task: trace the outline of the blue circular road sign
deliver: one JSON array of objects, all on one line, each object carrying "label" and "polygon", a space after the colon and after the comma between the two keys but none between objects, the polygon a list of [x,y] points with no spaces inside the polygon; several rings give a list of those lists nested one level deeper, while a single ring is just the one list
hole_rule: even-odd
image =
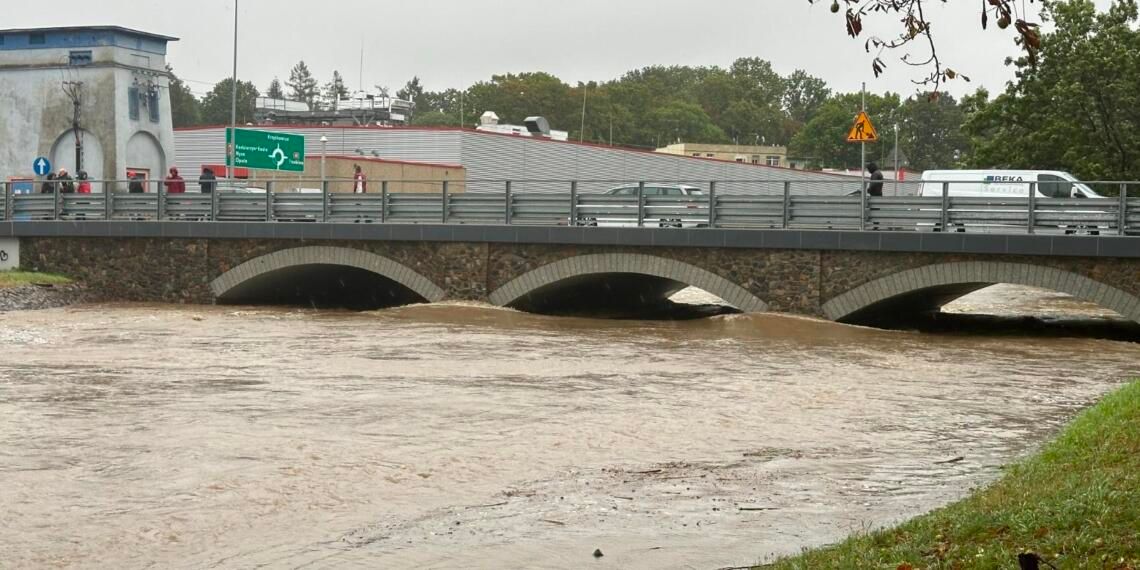
[{"label": "blue circular road sign", "polygon": [[51,162],[46,158],[41,156],[36,158],[33,162],[33,171],[38,176],[43,176],[52,171]]}]

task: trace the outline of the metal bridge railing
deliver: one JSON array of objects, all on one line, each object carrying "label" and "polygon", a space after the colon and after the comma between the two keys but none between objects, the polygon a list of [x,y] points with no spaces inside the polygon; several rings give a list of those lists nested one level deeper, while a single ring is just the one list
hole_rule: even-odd
[{"label": "metal bridge railing", "polygon": [[[13,183],[0,183],[0,221],[167,221],[500,224],[544,226],[856,230],[1109,235],[1140,235],[1140,198],[1128,194],[1140,188],[1139,182],[1083,182],[1102,193],[1092,198],[1066,188],[1019,197],[996,194],[969,195],[951,190],[955,182],[920,181],[894,184],[900,195],[871,197],[846,190],[850,181],[728,181],[668,183],[610,181],[617,190],[605,193],[579,193],[579,183],[589,182],[596,187],[599,181],[564,181],[566,193],[517,191],[536,181],[369,181],[367,193],[354,193],[352,180],[216,181],[211,193],[192,182],[189,192],[171,193],[162,182],[109,180],[91,182],[92,193],[66,192],[61,184],[37,183],[36,193],[17,192]],[[485,188],[493,182],[500,192],[464,192],[474,182]],[[726,182],[738,190],[756,182],[756,193],[725,193]],[[819,193],[828,184],[836,185],[834,194]],[[426,190],[391,192],[391,188]],[[810,187],[812,194],[797,192]]]}]

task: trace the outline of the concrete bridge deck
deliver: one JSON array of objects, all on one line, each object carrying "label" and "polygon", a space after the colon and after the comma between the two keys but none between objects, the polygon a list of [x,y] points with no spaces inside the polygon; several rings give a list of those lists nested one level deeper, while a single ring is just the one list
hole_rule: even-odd
[{"label": "concrete bridge deck", "polygon": [[1134,237],[853,231],[550,227],[471,225],[300,224],[213,222],[48,222],[0,222],[0,236],[20,239],[24,268],[71,274],[112,299],[187,302],[279,302],[303,304],[349,298],[380,306],[418,301],[473,300],[537,311],[575,298],[585,303],[652,304],[680,286],[693,285],[716,295],[741,310],[797,313],[857,323],[898,312],[934,309],[960,295],[994,283],[1015,283],[1051,289],[1094,302],[1140,323],[1140,239]]}]

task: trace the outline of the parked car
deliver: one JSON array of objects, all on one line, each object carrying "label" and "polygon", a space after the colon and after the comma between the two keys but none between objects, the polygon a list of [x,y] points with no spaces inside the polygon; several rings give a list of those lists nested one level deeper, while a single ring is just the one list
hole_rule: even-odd
[{"label": "parked car", "polygon": [[[707,205],[703,201],[704,192],[698,187],[679,184],[655,184],[645,184],[642,192],[645,198],[643,227],[705,227],[707,218]],[[637,198],[640,186],[635,184],[611,188],[604,193],[595,195],[585,194],[579,196],[577,220],[574,225],[606,227],[638,227],[638,214],[639,206]],[[704,215],[697,211],[705,205]]]}]

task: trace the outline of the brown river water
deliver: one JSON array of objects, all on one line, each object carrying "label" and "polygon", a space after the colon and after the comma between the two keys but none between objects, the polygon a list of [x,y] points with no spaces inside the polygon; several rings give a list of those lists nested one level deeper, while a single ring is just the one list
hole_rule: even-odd
[{"label": "brown river water", "polygon": [[[439,304],[363,312],[212,306],[102,305],[0,314],[0,568],[715,568],[755,563],[913,516],[961,497],[1049,438],[1075,413],[1140,369],[1140,343],[1030,334],[936,334],[872,329],[779,315],[728,315],[689,321],[623,321],[541,316],[475,305]],[[1111,319],[1111,315],[1058,294],[1000,285],[961,299],[946,311]]]}]

